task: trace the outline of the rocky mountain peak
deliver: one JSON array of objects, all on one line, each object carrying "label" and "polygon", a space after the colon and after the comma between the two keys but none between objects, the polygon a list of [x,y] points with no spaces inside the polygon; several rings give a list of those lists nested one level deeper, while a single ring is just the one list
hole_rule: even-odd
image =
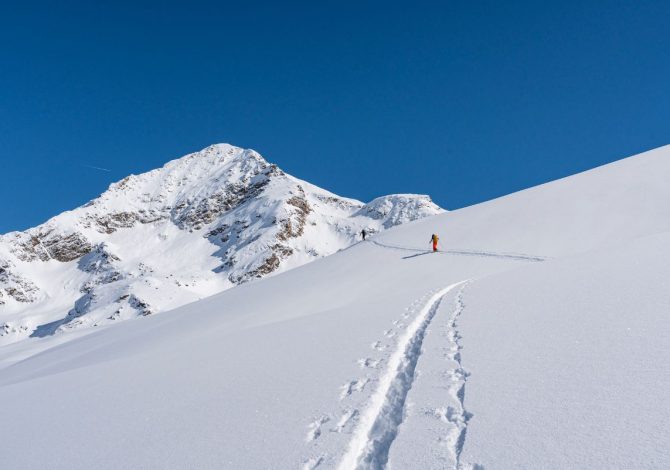
[{"label": "rocky mountain peak", "polygon": [[81,207],[61,214],[32,229],[0,236],[0,313],[6,313],[0,321],[0,343],[17,340],[29,334],[41,336],[155,313],[191,302],[239,284],[280,272],[331,254],[356,242],[363,227],[371,234],[399,224],[443,212],[425,195],[395,195],[378,198],[368,204],[338,196],[287,174],[254,151],[225,144],[217,144],[167,163],[163,167],[138,175],[131,175],[113,184],[100,196]]}]

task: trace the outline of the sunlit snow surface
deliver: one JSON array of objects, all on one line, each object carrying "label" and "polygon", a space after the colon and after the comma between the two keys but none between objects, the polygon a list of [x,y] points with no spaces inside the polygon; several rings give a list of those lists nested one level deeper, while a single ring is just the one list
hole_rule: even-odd
[{"label": "sunlit snow surface", "polygon": [[[670,263],[670,148],[662,148],[605,167],[476,206],[400,226],[326,258],[258,282],[243,285],[165,313],[105,327],[63,343],[62,335],[0,348],[0,400],[4,404],[0,429],[3,468],[288,468],[496,469],[501,468],[670,468],[669,438],[670,338]],[[440,234],[441,252],[428,252],[430,234]]]},{"label": "sunlit snow surface", "polygon": [[372,234],[394,226],[444,212],[426,196],[401,194],[380,197],[367,204],[338,196],[286,174],[253,151],[220,143],[168,163],[164,167],[139,175],[132,175],[114,184],[103,194],[84,206],[57,216],[34,229],[0,236],[0,345],[37,337],[65,334],[170,310],[240,284],[279,273],[331,254],[360,240],[363,229]]}]

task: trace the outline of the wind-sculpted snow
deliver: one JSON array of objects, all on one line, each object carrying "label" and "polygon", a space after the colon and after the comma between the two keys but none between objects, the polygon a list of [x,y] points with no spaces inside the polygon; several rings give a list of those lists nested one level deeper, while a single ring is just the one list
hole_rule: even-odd
[{"label": "wind-sculpted snow", "polygon": [[355,243],[364,227],[370,235],[392,226],[443,212],[425,196],[402,195],[379,198],[367,206],[357,201],[340,197],[292,177],[263,159],[257,152],[221,144],[167,163],[163,168],[139,175],[131,175],[114,184],[103,194],[82,207],[62,214],[33,229],[0,236],[0,255],[7,258],[0,276],[0,345],[29,336],[41,337],[68,330],[101,325],[160,312],[212,295],[231,287],[283,271],[331,254]]}]

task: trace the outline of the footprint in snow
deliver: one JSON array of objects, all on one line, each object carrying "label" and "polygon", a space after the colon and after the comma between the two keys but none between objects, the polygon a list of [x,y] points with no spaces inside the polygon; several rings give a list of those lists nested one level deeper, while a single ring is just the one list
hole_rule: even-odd
[{"label": "footprint in snow", "polygon": [[362,358],[364,359],[359,359],[357,362],[361,368],[369,368],[376,369],[381,361],[369,358]]},{"label": "footprint in snow", "polygon": [[380,342],[382,341],[376,341],[370,346],[374,349],[378,351],[382,351],[386,349],[387,347]]},{"label": "footprint in snow", "polygon": [[362,379],[353,380],[345,384],[341,387],[341,391],[340,398],[343,399],[349,396],[353,393],[362,391],[369,381],[369,378],[360,378]]},{"label": "footprint in snow", "polygon": [[319,438],[322,432],[321,430],[321,426],[331,420],[328,415],[324,415],[312,422],[309,426],[309,430],[306,439],[307,443],[313,441]]},{"label": "footprint in snow", "polygon": [[309,460],[304,461],[303,465],[302,470],[313,470],[317,468],[324,460],[325,456],[324,455],[320,455],[320,456],[308,459]]},{"label": "footprint in snow", "polygon": [[341,417],[336,426],[332,431],[339,433],[342,433],[347,427],[347,425],[353,422],[357,417],[360,412],[356,409],[352,409],[345,412]]}]

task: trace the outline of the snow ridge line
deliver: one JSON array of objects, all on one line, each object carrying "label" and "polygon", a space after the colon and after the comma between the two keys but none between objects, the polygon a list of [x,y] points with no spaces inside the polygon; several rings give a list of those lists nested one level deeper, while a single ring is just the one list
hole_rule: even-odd
[{"label": "snow ridge line", "polygon": [[389,451],[404,417],[404,408],[407,395],[413,384],[416,366],[421,355],[424,336],[445,295],[468,281],[461,281],[441,289],[429,299],[398,341],[398,346],[389,359],[386,370],[380,379],[378,387],[372,396],[368,407],[362,415],[357,429],[338,467],[341,470],[359,469],[364,470],[382,470],[387,462]]}]

